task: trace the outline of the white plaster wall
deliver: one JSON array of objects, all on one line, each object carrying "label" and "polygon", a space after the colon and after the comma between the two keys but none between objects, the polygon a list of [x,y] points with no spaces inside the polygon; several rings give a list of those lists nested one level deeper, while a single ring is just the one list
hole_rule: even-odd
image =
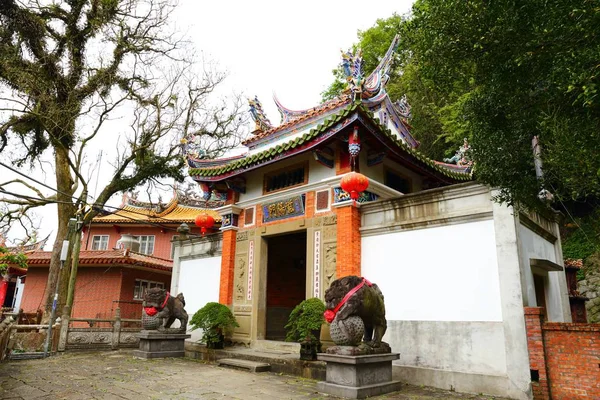
[{"label": "white plaster wall", "polygon": [[[523,225],[519,223],[519,235],[521,254],[521,263],[526,285],[526,298],[524,298],[524,305],[533,307],[538,306],[536,299],[533,277],[533,273],[530,264],[530,259],[546,259],[562,266],[562,262],[556,260],[557,249],[556,248],[557,244],[552,243]],[[566,318],[563,312],[562,302],[561,283],[565,278],[563,270],[554,272],[549,272],[545,284],[547,315],[550,321],[564,322]]]},{"label": "white plaster wall", "polygon": [[494,227],[492,220],[458,224],[363,237],[361,243],[363,276],[380,286],[385,298],[388,329],[384,338],[402,358],[393,364],[401,366],[500,376],[506,373],[506,364]]},{"label": "white plaster wall", "polygon": [[370,236],[362,238],[362,273],[366,278],[380,285],[386,300],[386,312],[388,320],[441,321],[502,321],[494,228],[493,221],[489,220],[447,226]]},{"label": "white plaster wall", "polygon": [[506,376],[506,363],[494,226],[492,220],[479,221],[362,237],[362,275],[380,286],[385,298],[388,329],[384,338],[401,357],[394,365],[405,367],[420,368],[494,376]]},{"label": "white plaster wall", "polygon": [[[215,257],[200,258],[180,261],[180,270],[178,286],[178,291],[183,293],[185,298],[186,304],[185,308],[191,320],[195,312],[209,302],[219,302],[220,275],[221,267],[221,256]],[[195,341],[200,339],[202,333],[200,330],[190,331],[187,332],[192,334],[191,340]],[[174,323],[173,327],[177,326]]]}]

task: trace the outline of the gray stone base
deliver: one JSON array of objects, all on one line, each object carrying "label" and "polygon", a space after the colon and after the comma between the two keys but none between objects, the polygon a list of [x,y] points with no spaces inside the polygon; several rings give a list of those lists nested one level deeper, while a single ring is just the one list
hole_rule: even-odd
[{"label": "gray stone base", "polygon": [[317,357],[319,361],[326,361],[326,382],[320,382],[317,386],[319,391],[337,396],[359,399],[372,396],[379,395],[399,390],[402,384],[398,381],[392,381],[392,361],[400,358],[398,353],[379,354],[352,356],[320,353]]},{"label": "gray stone base", "polygon": [[317,391],[340,397],[343,397],[353,399],[363,399],[369,397],[376,396],[400,390],[403,384],[398,381],[392,381],[392,382],[361,386],[362,387],[353,387],[340,385],[327,382],[317,382]]},{"label": "gray stone base", "polygon": [[156,331],[142,331],[136,335],[140,340],[139,349],[134,351],[133,354],[136,357],[151,359],[152,358],[179,357],[185,357],[185,339],[190,338],[191,335],[183,333],[164,333]]}]

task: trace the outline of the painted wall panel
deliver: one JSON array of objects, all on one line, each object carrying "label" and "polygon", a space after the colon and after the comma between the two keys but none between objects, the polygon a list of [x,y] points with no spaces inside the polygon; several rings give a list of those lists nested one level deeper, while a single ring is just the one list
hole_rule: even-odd
[{"label": "painted wall panel", "polygon": [[362,237],[362,274],[380,286],[385,297],[387,320],[412,321],[502,321],[494,228],[493,221],[489,220],[417,230]]}]

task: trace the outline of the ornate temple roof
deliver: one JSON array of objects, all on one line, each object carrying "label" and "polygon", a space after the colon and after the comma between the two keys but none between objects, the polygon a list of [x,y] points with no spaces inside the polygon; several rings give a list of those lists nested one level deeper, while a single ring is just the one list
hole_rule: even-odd
[{"label": "ornate temple roof", "polygon": [[[7,246],[6,249],[10,252],[27,252],[39,250],[42,250],[46,244],[50,236],[50,234],[45,238],[34,243],[27,244],[15,246]],[[4,237],[0,235],[0,246],[5,246],[5,241]]]},{"label": "ornate temple roof", "polygon": [[[172,261],[156,257],[133,252],[127,249],[121,249],[117,250],[80,250],[79,261],[79,266],[90,266],[105,265],[109,264],[148,268],[158,270],[167,271],[171,271],[173,265]],[[27,254],[27,262],[29,267],[38,266],[48,266],[52,255],[52,251],[36,251]]]},{"label": "ornate temple roof", "polygon": [[215,204],[211,204],[211,201],[200,198],[195,199],[180,193],[178,193],[167,203],[162,203],[154,204],[146,202],[142,202],[125,195],[123,202],[119,210],[104,216],[98,216],[93,219],[94,224],[106,223],[115,224],[131,224],[144,222],[161,224],[170,223],[178,224],[185,223],[193,223],[197,215],[202,213],[206,213],[212,216],[216,222],[222,221],[219,213],[211,209],[221,206],[222,201],[214,201]]},{"label": "ornate temple roof", "polygon": [[376,137],[388,153],[394,154],[396,158],[406,161],[425,174],[437,178],[443,182],[451,183],[471,179],[470,169],[464,167],[434,162],[416,150],[420,143],[410,134],[410,126],[407,121],[411,116],[410,106],[405,97],[394,103],[387,94],[386,88],[395,50],[400,38],[396,36],[378,66],[365,78],[362,69],[363,62],[360,50],[353,54],[349,52],[342,52],[342,66],[347,82],[347,89],[340,95],[315,107],[299,111],[288,109],[274,96],[275,103],[281,115],[281,122],[279,126],[274,126],[265,115],[260,101],[256,97],[250,102],[250,112],[256,125],[251,137],[242,143],[248,148],[245,153],[232,157],[215,160],[203,160],[188,152],[187,161],[189,168],[189,175],[198,182],[212,183],[228,180],[245,172],[312,149],[335,135],[352,122],[358,119],[366,126],[372,127],[370,134]]},{"label": "ornate temple roof", "polygon": [[390,152],[395,150],[405,156],[410,158],[413,163],[434,171],[453,180],[459,181],[470,180],[472,175],[461,170],[454,170],[440,165],[429,159],[418,151],[405,143],[392,133],[389,128],[382,126],[380,122],[366,106],[359,101],[350,103],[338,112],[328,117],[319,125],[300,135],[296,135],[281,143],[267,148],[262,151],[223,164],[200,168],[190,168],[189,175],[202,181],[219,181],[285,158],[310,150],[331,137],[352,122],[361,117],[376,128],[382,135],[382,139],[392,143],[394,148],[390,148]]}]

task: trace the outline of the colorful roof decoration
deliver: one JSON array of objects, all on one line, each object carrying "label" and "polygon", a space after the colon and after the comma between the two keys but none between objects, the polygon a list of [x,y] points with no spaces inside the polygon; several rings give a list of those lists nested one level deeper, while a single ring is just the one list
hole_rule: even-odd
[{"label": "colorful roof decoration", "polygon": [[268,130],[272,128],[272,124],[271,123],[264,113],[262,105],[256,96],[253,100],[249,98],[250,113],[252,118],[255,122],[255,131],[264,131]]},{"label": "colorful roof decoration", "polygon": [[311,111],[313,109],[297,111],[291,110],[283,106],[275,94],[273,94],[273,100],[276,105],[281,116],[281,120],[280,124],[285,124],[296,118],[300,117]]},{"label": "colorful roof decoration", "polygon": [[[362,68],[363,64],[361,51],[342,53],[342,67],[347,78],[348,88],[340,95],[315,107],[299,111],[287,109],[274,94],[274,101],[281,115],[281,124],[276,127],[267,119],[257,98],[250,101],[251,113],[256,125],[253,135],[242,143],[248,150],[244,153],[233,157],[216,160],[204,160],[199,157],[187,157],[190,176],[198,182],[211,185],[229,184],[233,178],[242,179],[245,172],[307,151],[314,150],[357,119],[370,134],[377,139],[374,143],[380,153],[384,151],[408,166],[439,182],[451,183],[471,179],[470,169],[434,162],[415,150],[420,144],[411,134],[408,120],[411,116],[411,109],[405,96],[395,103],[389,97],[386,91],[386,86],[400,36],[396,36],[378,66],[365,78]],[[337,138],[346,141],[346,136]]]},{"label": "colorful roof decoration", "polygon": [[[171,260],[164,259],[139,253],[133,252],[128,249],[120,249],[118,250],[84,250],[80,251],[79,260],[79,266],[117,265],[146,268],[165,271],[171,271],[173,265]],[[52,255],[52,251],[36,251],[27,254],[27,262],[29,267],[38,266],[46,267],[50,264],[50,260]]]},{"label": "colorful roof decoration", "polygon": [[[26,244],[15,246],[7,246],[6,249],[10,252],[27,252],[31,251],[42,250],[46,244],[50,236],[50,233],[46,238],[30,244]],[[0,234],[0,246],[6,246],[5,238]]]},{"label": "colorful roof decoration", "polygon": [[583,267],[583,260],[581,259],[565,259],[564,262],[564,266],[568,268],[572,268],[579,269]]},{"label": "colorful roof decoration", "polygon": [[[187,223],[193,223],[197,215],[202,213],[206,213],[212,216],[218,222],[222,221],[219,213],[211,209],[223,205],[221,200],[217,201],[214,205],[210,203],[210,199],[207,201],[201,198],[197,199],[189,198],[192,196],[185,197],[185,194],[179,193],[168,203],[163,203],[153,204],[139,201],[126,195],[120,209],[107,215],[98,216],[93,219],[93,223],[130,224],[143,222],[152,223],[172,223],[176,224]],[[203,203],[206,207],[187,205],[194,202]]]},{"label": "colorful roof decoration", "polygon": [[244,145],[248,146],[251,150],[265,143],[266,139],[272,140],[284,136],[289,133],[300,129],[315,122],[320,120],[330,114],[350,104],[351,100],[349,95],[344,94],[313,108],[302,111],[294,111],[295,115],[293,119],[288,119],[287,122],[282,122],[282,124],[267,131],[261,132],[243,142]]},{"label": "colorful roof decoration", "polygon": [[415,164],[420,165],[436,172],[452,181],[471,180],[470,174],[459,171],[454,171],[439,165],[405,143],[392,133],[390,129],[381,125],[370,110],[359,101],[350,104],[334,115],[329,116],[322,123],[306,132],[276,145],[234,161],[217,166],[202,168],[190,168],[189,175],[200,181],[219,181],[285,158],[310,150],[331,137],[354,121],[360,119],[374,128],[373,134],[380,134],[379,140],[390,142],[389,152],[399,151],[399,156],[409,157]]}]

